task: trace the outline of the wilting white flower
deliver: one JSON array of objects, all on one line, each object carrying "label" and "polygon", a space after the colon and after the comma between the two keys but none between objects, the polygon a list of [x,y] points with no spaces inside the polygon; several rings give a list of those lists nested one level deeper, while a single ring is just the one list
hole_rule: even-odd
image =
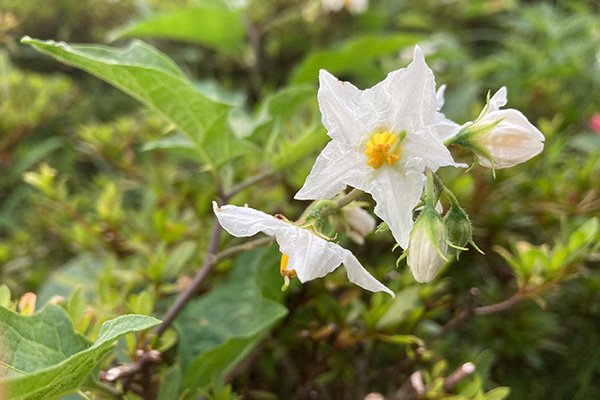
[{"label": "wilting white flower", "polygon": [[417,45],[412,63],[408,67],[389,73],[385,80],[371,88],[363,91],[349,83],[340,81],[326,71],[321,70],[318,97],[323,123],[332,139],[318,157],[304,185],[296,195],[295,199],[319,199],[330,198],[349,185],[371,194],[376,202],[375,213],[386,222],[399,245],[406,249],[413,224],[412,213],[420,199],[425,179],[423,172],[427,168],[434,171],[443,166],[462,166],[455,163],[435,129],[438,105],[433,74],[426,64],[422,53]]},{"label": "wilting white flower", "polygon": [[339,12],[342,8],[346,7],[351,13],[358,14],[362,13],[366,11],[368,7],[368,0],[322,0],[322,4],[323,8],[327,11]]},{"label": "wilting white flower", "polygon": [[416,221],[411,235],[407,251],[407,263],[416,281],[423,283],[431,281],[437,274],[446,261],[444,256],[447,252],[447,241],[445,225],[436,210],[431,207],[426,206]]},{"label": "wilting white flower", "polygon": [[507,103],[507,89],[503,86],[491,97],[478,118],[473,122],[469,122],[462,126],[459,132],[448,142],[464,146],[477,154],[481,165],[490,168],[499,169],[511,167],[529,160],[541,152],[544,146],[544,136],[536,127],[532,125],[520,111],[513,109],[499,109]]},{"label": "wilting white flower", "polygon": [[394,297],[393,292],[378,281],[365,269],[350,251],[332,242],[325,240],[310,229],[301,227],[251,208],[228,205],[220,207],[213,201],[213,210],[223,228],[234,236],[243,237],[253,236],[260,231],[275,238],[283,255],[281,269],[282,275],[296,276],[303,282],[322,277],[336,269],[340,264],[344,265],[349,280],[354,283],[370,291],[383,291]]},{"label": "wilting white flower", "polygon": [[344,219],[347,224],[346,234],[347,234],[349,238],[359,244],[364,244],[364,237],[375,230],[376,222],[369,212],[366,211],[360,207],[355,207],[350,206],[342,208],[342,214]]}]

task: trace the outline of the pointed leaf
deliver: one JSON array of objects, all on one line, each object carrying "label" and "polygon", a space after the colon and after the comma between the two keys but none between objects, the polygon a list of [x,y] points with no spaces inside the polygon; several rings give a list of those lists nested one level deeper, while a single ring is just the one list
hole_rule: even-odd
[{"label": "pointed leaf", "polygon": [[34,315],[26,317],[0,307],[0,336],[2,340],[3,351],[0,355],[0,362],[7,371],[7,377],[0,381],[0,386],[6,385],[11,399],[51,399],[77,389],[111,349],[115,341],[124,334],[147,329],[161,322],[153,317],[138,315],[124,315],[104,323],[96,342],[90,346],[86,338],[74,331],[70,320],[65,310],[57,306],[49,305]]},{"label": "pointed leaf", "polygon": [[[65,63],[82,69],[113,85],[159,113],[180,128],[196,145],[203,160],[210,164],[216,164],[248,150],[248,145],[235,137],[224,121],[230,106],[214,99],[199,90],[168,57],[151,46],[140,41],[133,41],[128,47],[121,49],[102,46],[80,45],[72,45],[51,41],[45,41],[24,37],[22,42]],[[214,161],[213,156],[217,156],[218,160]],[[204,149],[205,145],[212,149]]]}]

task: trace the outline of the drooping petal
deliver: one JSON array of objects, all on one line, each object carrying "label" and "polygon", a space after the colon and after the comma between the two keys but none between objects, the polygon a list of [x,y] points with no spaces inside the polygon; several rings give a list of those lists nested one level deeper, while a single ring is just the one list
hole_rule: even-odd
[{"label": "drooping petal", "polygon": [[299,280],[303,282],[322,277],[332,272],[343,263],[350,281],[370,291],[384,291],[394,297],[393,293],[366,271],[350,251],[336,244],[323,239],[306,229],[294,227],[294,229],[284,230],[278,230],[276,237],[281,251],[289,256],[288,270],[295,270]]},{"label": "drooping petal", "polygon": [[383,291],[389,294],[393,297],[395,297],[394,293],[388,288],[374,278],[360,263],[350,251],[334,244],[337,248],[336,252],[339,252],[349,280],[357,285],[374,292],[379,291]]},{"label": "drooping petal", "polygon": [[482,119],[477,122],[477,124],[490,124],[500,120],[500,122],[478,139],[478,143],[493,157],[493,163],[484,157],[481,157],[480,164],[486,167],[499,169],[511,167],[524,162],[539,154],[543,150],[544,144],[544,136],[536,127],[532,125],[522,113],[513,109],[507,109],[490,112]]},{"label": "drooping petal", "polygon": [[220,207],[213,201],[213,210],[223,228],[233,235],[240,237],[251,236],[261,231],[275,238],[280,247],[280,251],[288,256],[287,271],[294,270],[300,281],[304,282],[327,275],[343,263],[346,267],[349,279],[363,288],[373,291],[384,291],[394,296],[392,292],[370,275],[353,256],[351,252],[336,244],[323,239],[308,229],[297,226],[251,208],[228,205]]},{"label": "drooping petal", "polygon": [[369,192],[373,197],[376,203],[374,211],[381,219],[387,223],[397,243],[404,249],[408,247],[409,238],[413,225],[413,210],[419,201],[421,196],[425,180],[425,176],[420,171],[413,169],[402,171],[392,168],[382,168],[377,176],[373,186]]},{"label": "drooping petal", "polygon": [[403,131],[414,132],[431,123],[437,109],[437,102],[435,88],[435,82],[433,74],[425,62],[423,54],[420,48],[416,45],[413,61],[405,68],[389,73],[386,79],[364,92],[363,103],[376,123],[397,132]]},{"label": "drooping petal", "polygon": [[231,234],[238,237],[247,237],[255,235],[259,232],[263,232],[268,235],[274,236],[277,230],[291,226],[290,224],[276,218],[260,211],[247,207],[241,207],[230,205],[225,205],[219,208],[216,202],[213,202],[213,210],[222,227]]},{"label": "drooping petal", "polygon": [[361,106],[361,101],[362,91],[357,88],[349,82],[341,81],[325,70],[320,70],[319,77],[319,83],[318,98],[319,106],[322,116],[322,123],[326,128],[330,137],[347,143],[354,144],[359,143],[368,130],[363,121],[364,110]]},{"label": "drooping petal", "polygon": [[347,184],[360,188],[364,187],[368,183],[360,183],[367,181],[370,171],[367,165],[366,156],[362,153],[335,140],[331,140],[318,157],[312,169],[303,186],[293,198],[300,200],[331,198],[341,191],[344,190]]},{"label": "drooping petal", "polygon": [[340,265],[340,261],[336,254],[329,249],[328,242],[306,229],[290,226],[290,229],[277,231],[276,239],[280,246],[280,251],[289,256],[288,270],[295,270],[300,281],[303,282],[322,277],[330,273]]}]

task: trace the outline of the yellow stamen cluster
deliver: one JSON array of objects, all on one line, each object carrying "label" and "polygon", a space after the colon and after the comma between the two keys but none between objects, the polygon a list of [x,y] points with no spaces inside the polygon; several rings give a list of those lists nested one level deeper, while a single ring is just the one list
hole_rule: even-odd
[{"label": "yellow stamen cluster", "polygon": [[289,261],[289,256],[283,253],[282,254],[280,265],[280,274],[285,277],[288,277],[293,278],[296,276],[296,272],[294,269],[290,270],[287,269],[287,268]]},{"label": "yellow stamen cluster", "polygon": [[384,132],[374,134],[367,144],[365,151],[365,154],[368,158],[367,164],[374,169],[380,169],[385,161],[390,165],[392,165],[399,161],[400,157],[400,153],[398,148],[393,148],[399,136],[386,131]]}]

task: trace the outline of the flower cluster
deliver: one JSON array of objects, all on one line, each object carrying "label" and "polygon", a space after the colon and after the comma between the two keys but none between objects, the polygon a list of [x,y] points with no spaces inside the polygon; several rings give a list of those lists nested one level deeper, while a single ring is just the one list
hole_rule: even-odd
[{"label": "flower cluster", "polygon": [[[436,92],[434,74],[426,64],[422,50],[417,46],[411,63],[406,67],[392,72],[381,82],[369,89],[360,90],[348,82],[342,82],[323,69],[319,75],[318,100],[323,123],[331,140],[318,157],[303,186],[294,197],[299,200],[327,201],[345,190],[348,186],[370,194],[375,202],[374,213],[384,221],[399,246],[404,249],[408,266],[418,282],[428,282],[434,278],[453,250],[458,254],[469,243],[474,246],[470,220],[455,198],[435,173],[441,167],[468,167],[452,158],[448,145],[461,146],[474,153],[475,162],[492,169],[508,168],[528,160],[542,151],[544,136],[517,110],[505,109],[507,90],[503,87],[489,99],[477,119],[461,125],[446,118],[441,109],[444,103],[444,85]],[[330,241],[318,228],[318,224],[303,221],[297,224],[275,218],[253,209],[230,206],[215,207],[215,213],[226,230],[236,236],[250,236],[260,231],[275,237],[283,254],[281,272],[287,278],[297,276],[301,282],[323,276],[343,264],[351,281],[368,290],[392,292],[372,277],[349,251]],[[359,208],[348,221],[363,221],[352,228],[359,241],[374,228],[365,210]],[[443,218],[439,200],[443,196],[450,201],[450,207]]]}]

